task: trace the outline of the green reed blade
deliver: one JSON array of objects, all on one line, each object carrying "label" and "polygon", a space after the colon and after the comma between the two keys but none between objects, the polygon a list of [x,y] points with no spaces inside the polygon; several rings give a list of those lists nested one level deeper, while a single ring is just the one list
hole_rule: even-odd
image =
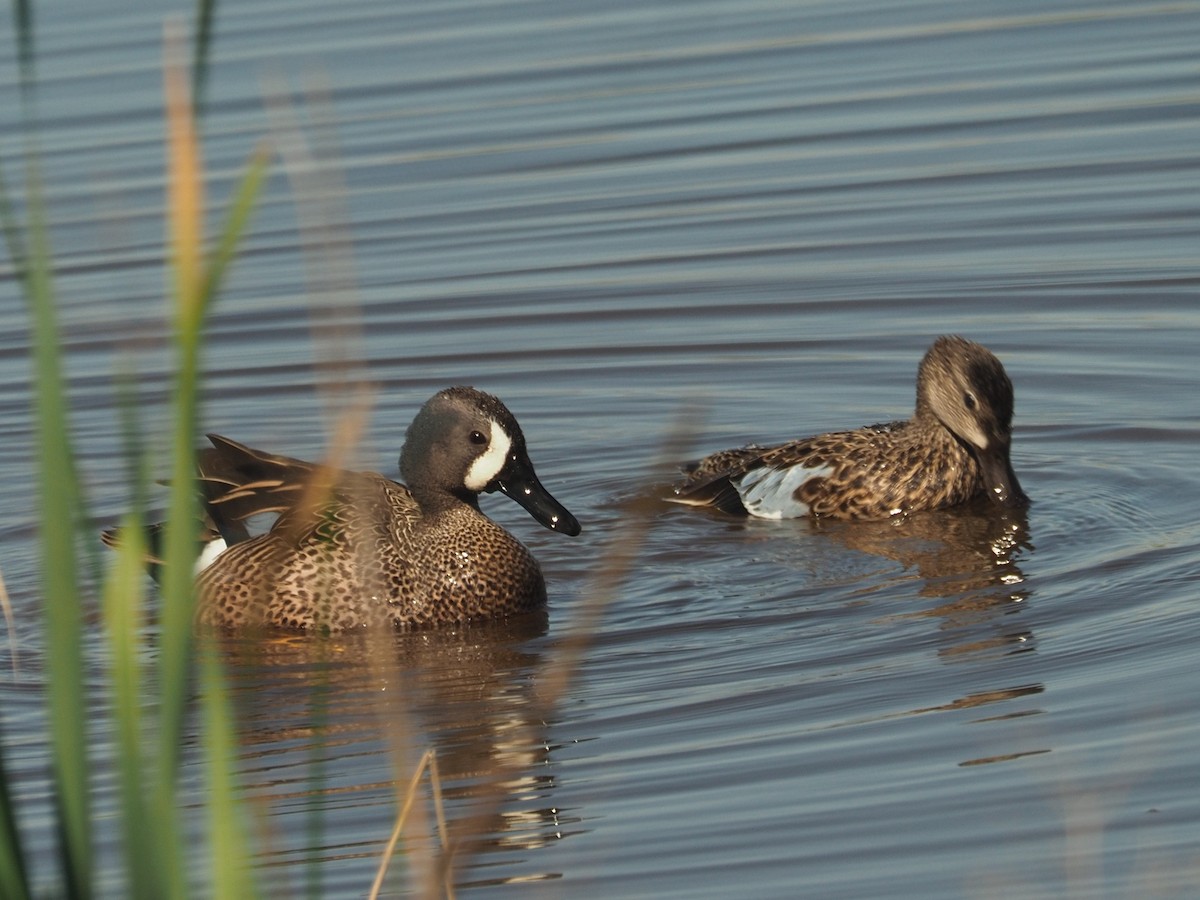
[{"label": "green reed blade", "polygon": [[[168,533],[169,570],[175,570],[175,588],[166,590],[158,662],[161,672],[158,765],[146,737],[142,628],[144,611],[140,514],[125,518],[126,540],[105,583],[103,608],[107,632],[119,780],[129,888],[135,897],[188,897],[176,791],[181,727],[189,692],[191,633],[191,555],[195,525],[192,477],[202,327],[205,311],[220,286],[265,177],[267,159],[260,152],[249,167],[217,247],[206,266],[190,268],[187,284],[180,283],[176,334],[181,368],[175,395],[174,493]],[[30,319],[42,521],[41,540],[46,641],[49,649],[46,675],[63,897],[90,898],[94,878],[91,838],[81,596],[79,584],[79,527],[86,519],[70,439],[50,251],[34,129],[32,6],[28,0],[13,0],[26,127],[26,224],[22,229],[0,177],[0,226],[27,300]],[[231,774],[234,747],[228,701],[214,661],[201,669],[210,770],[215,883],[221,896],[253,896],[247,851]],[[25,860],[0,752],[0,883],[5,897],[29,897]],[[200,2],[195,77],[202,86],[215,2]],[[140,471],[131,479],[140,494],[148,480]],[[193,248],[200,248],[199,231],[189,234]]]},{"label": "green reed blade", "polygon": [[227,216],[227,220],[207,261],[200,297],[201,303],[199,315],[203,317],[218,294],[228,267],[236,256],[236,252],[255,207],[268,172],[271,156],[269,148],[260,145],[254,152],[239,183]]},{"label": "green reed blade", "polygon": [[23,80],[30,84],[33,80],[33,18],[32,3],[28,0],[13,0],[14,25],[17,42],[18,58]]},{"label": "green reed blade", "polygon": [[110,661],[108,681],[115,721],[117,768],[125,860],[131,897],[150,898],[164,896],[164,880],[160,871],[161,855],[145,851],[155,846],[157,825],[146,802],[147,772],[149,761],[146,757],[145,727],[142,714],[142,687],[145,675],[140,659],[145,574],[144,557],[146,547],[140,509],[136,509],[121,520],[122,540],[103,590],[103,611]]},{"label": "green reed blade", "polygon": [[197,119],[203,115],[208,71],[208,62],[212,41],[213,25],[216,9],[216,0],[197,0],[196,21],[193,50],[192,93]]},{"label": "green reed blade", "polygon": [[34,331],[34,377],[38,448],[44,609],[48,650],[47,673],[54,768],[65,855],[63,862],[71,896],[90,896],[91,862],[86,742],[86,701],[82,659],[82,615],[77,571],[75,526],[79,500],[67,423],[57,324],[41,216],[31,199],[30,225],[31,249],[25,283]]},{"label": "green reed blade", "polygon": [[[194,606],[192,569],[197,545],[198,513],[194,482],[202,331],[208,309],[219,290],[265,178],[267,159],[261,152],[249,165],[214,250],[207,260],[201,257],[203,178],[193,116],[185,90],[168,71],[168,115],[170,123],[172,255],[175,278],[175,329],[177,373],[173,398],[174,412],[171,493],[166,529],[162,589],[160,672],[162,685],[158,755],[160,767],[157,805],[164,816],[172,806],[179,762],[178,751],[188,694]],[[210,758],[215,787],[213,816],[236,834],[237,823],[229,821],[232,789],[221,787],[223,762]],[[235,852],[244,852],[244,842],[233,848],[216,829],[211,835],[215,851],[230,871],[213,871],[213,878],[242,883]],[[207,696],[207,690],[221,691],[211,675],[204,676],[205,704],[222,702]],[[213,727],[213,716],[207,716],[206,727]],[[228,758],[233,751],[217,749]],[[224,746],[224,740],[217,738],[217,747]]]},{"label": "green reed blade", "polygon": [[8,789],[9,781],[6,767],[4,763],[3,740],[0,738],[0,885],[4,885],[4,896],[13,900],[28,900],[31,895],[25,865],[20,835],[16,825],[12,799]]},{"label": "green reed blade", "polygon": [[62,863],[69,897],[91,897],[92,859],[87,773],[86,700],[82,658],[83,627],[76,553],[76,526],[80,512],[79,492],[70,440],[46,224],[36,160],[32,155],[28,163],[28,252],[22,277],[33,328],[33,376],[38,455],[44,609],[48,649],[47,677],[57,809],[62,840]]},{"label": "green reed blade", "polygon": [[58,324],[51,273],[51,259],[36,141],[35,86],[32,5],[26,0],[14,0],[14,23],[18,47],[20,92],[24,122],[26,194],[26,239],[22,241],[5,193],[4,210],[6,240],[18,268],[32,326],[32,359],[40,505],[43,608],[48,652],[46,678],[60,859],[66,896],[77,898],[91,897],[93,873],[87,755],[86,702],[82,655],[82,615],[76,555],[76,526],[80,518],[79,487],[69,437]]},{"label": "green reed blade", "polygon": [[235,766],[237,744],[233,726],[234,715],[223,670],[212,640],[202,641],[200,671],[201,703],[204,747],[207,773],[207,797],[211,851],[212,895],[233,900],[258,896],[253,876],[244,808],[237,796]]},{"label": "green reed blade", "polygon": [[[236,898],[257,896],[249,856],[249,842],[241,805],[237,795],[234,762],[237,747],[233,727],[233,714],[222,669],[211,642],[205,642],[201,648],[200,687],[204,745],[208,776],[208,800],[214,896]],[[268,170],[269,156],[260,149],[251,159],[241,180],[214,249],[205,261],[202,280],[189,321],[181,325],[181,330],[192,329],[188,337],[198,355],[202,324],[220,289],[255,206]],[[186,573],[190,581],[195,547],[194,542],[186,561]],[[187,463],[194,472],[194,458],[188,458]],[[188,489],[194,493],[189,474]]]},{"label": "green reed blade", "polygon": [[26,254],[15,212],[11,203],[2,170],[0,170],[0,229],[3,233],[9,256],[15,270],[19,273],[24,271]]},{"label": "green reed blade", "polygon": [[123,845],[130,897],[147,899],[165,896],[169,879],[163,854],[146,851],[158,842],[158,822],[147,800],[152,782],[143,697],[147,674],[141,655],[144,648],[146,534],[144,530],[144,513],[147,491],[151,480],[140,428],[136,420],[136,401],[133,375],[127,371],[117,377],[118,399],[128,471],[127,482],[133,491],[131,510],[123,519],[117,557],[104,583],[102,608],[110,662],[107,681],[112,698]]},{"label": "green reed blade", "polygon": [[[186,660],[192,625],[192,567],[196,551],[197,517],[194,483],[198,384],[202,326],[209,307],[220,289],[224,275],[248,223],[268,169],[269,156],[260,151],[252,158],[240,183],[226,223],[206,264],[200,285],[190,302],[179,304],[177,326],[178,372],[174,397],[175,421],[171,504],[168,522],[163,585],[164,598],[163,645],[164,666],[170,666],[170,659]],[[161,757],[173,771],[185,696],[186,668],[175,664],[171,673],[164,672],[164,703]]]}]

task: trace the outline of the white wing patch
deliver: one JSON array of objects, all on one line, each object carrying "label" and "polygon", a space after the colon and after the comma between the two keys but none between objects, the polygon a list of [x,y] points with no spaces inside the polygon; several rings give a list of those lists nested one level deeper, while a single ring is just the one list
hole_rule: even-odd
[{"label": "white wing patch", "polygon": [[465,477],[464,485],[471,491],[480,492],[495,479],[506,463],[512,444],[511,439],[502,427],[490,419],[490,438],[487,450],[472,463]]},{"label": "white wing patch", "polygon": [[832,473],[832,468],[827,466],[808,468],[795,465],[787,468],[779,469],[765,467],[753,469],[733,482],[748,513],[757,517],[771,519],[798,518],[809,515],[809,506],[795,499],[794,493],[811,478],[824,477]]},{"label": "white wing patch", "polygon": [[198,575],[214,562],[218,556],[227,549],[227,544],[223,538],[217,538],[204,545],[194,564],[193,575]]}]

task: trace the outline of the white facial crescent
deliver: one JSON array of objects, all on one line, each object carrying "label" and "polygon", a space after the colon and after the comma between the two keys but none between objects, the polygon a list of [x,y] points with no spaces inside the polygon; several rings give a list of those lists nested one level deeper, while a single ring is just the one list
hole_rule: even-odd
[{"label": "white facial crescent", "polygon": [[490,434],[487,450],[472,463],[466,475],[464,484],[470,491],[479,492],[494,480],[504,466],[511,450],[511,440],[503,428],[494,421],[489,420]]}]

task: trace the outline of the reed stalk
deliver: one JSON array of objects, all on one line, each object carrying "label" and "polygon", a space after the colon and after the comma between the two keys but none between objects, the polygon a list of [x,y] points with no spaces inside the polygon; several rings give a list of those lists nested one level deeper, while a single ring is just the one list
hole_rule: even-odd
[{"label": "reed stalk", "polygon": [[[124,538],[114,563],[99,589],[109,667],[107,681],[117,748],[118,794],[128,896],[140,898],[183,898],[191,895],[186,862],[191,854],[181,835],[177,790],[184,718],[193,684],[192,597],[191,571],[197,523],[192,483],[204,319],[234,255],[265,177],[268,157],[260,149],[250,163],[212,252],[205,252],[203,178],[196,124],[187,79],[174,57],[167,60],[166,81],[170,248],[178,371],[170,414],[172,494],[166,532],[165,587],[155,663],[148,663],[142,501],[149,481],[139,426],[127,415],[125,427],[135,504],[124,522]],[[88,709],[90,696],[83,672],[87,603],[100,579],[81,576],[86,517],[72,446],[50,243],[37,148],[33,12],[28,0],[13,3],[24,120],[25,154],[23,222],[0,173],[0,228],[27,304],[31,327],[33,400],[36,428],[47,695],[54,812],[58,842],[58,896],[90,898],[98,880],[93,851],[96,822],[89,799]],[[257,894],[250,872],[249,846],[234,774],[235,745],[223,675],[211,653],[203,653],[198,673],[209,820],[211,890],[223,897],[249,897]],[[20,837],[0,740],[0,891],[6,899],[33,896],[27,849]],[[207,51],[215,2],[201,2],[197,51]],[[198,56],[191,84],[202,86],[206,60]]]},{"label": "reed stalk", "polygon": [[[14,2],[14,25],[18,44],[19,80],[25,140],[25,226],[22,236],[5,188],[3,206],[5,239],[25,297],[31,325],[33,402],[39,463],[37,481],[41,514],[42,602],[47,648],[46,678],[59,858],[65,896],[77,898],[91,897],[92,850],[88,773],[86,698],[82,655],[83,617],[76,551],[77,525],[81,519],[80,499],[69,432],[48,231],[36,133],[36,74],[34,64],[32,6],[25,0]],[[27,881],[17,889],[29,892]]]}]

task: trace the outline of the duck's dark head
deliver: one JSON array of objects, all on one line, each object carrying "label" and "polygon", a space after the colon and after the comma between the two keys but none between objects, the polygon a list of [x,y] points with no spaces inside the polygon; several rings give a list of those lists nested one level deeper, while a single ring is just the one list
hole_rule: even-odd
[{"label": "duck's dark head", "polygon": [[525,438],[514,416],[497,397],[469,387],[454,387],[439,392],[426,403],[409,428],[400,460],[401,476],[418,500],[439,492],[452,495],[476,506],[478,493],[500,491],[515,500],[545,527],[571,536],[581,532],[577,519],[540,484],[526,448]]},{"label": "duck's dark head", "polygon": [[980,467],[985,493],[993,500],[1007,506],[1023,506],[1028,500],[1017,479],[1010,460],[1014,403],[1012,383],[999,359],[982,345],[957,336],[944,336],[937,339],[923,358],[918,371],[917,413],[933,415],[972,451]]}]

